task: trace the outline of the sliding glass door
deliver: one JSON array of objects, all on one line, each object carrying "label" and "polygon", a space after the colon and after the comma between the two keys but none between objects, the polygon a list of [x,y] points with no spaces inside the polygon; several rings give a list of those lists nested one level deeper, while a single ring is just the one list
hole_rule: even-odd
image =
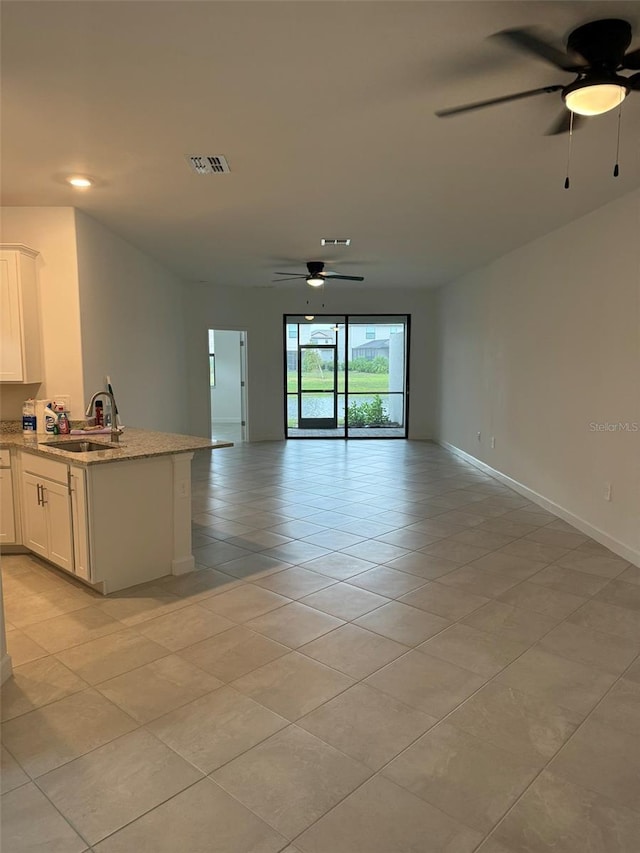
[{"label": "sliding glass door", "polygon": [[284,317],[285,396],[286,401],[285,426],[287,438],[407,438],[407,376],[409,321],[408,315],[366,315],[316,316],[310,320],[298,315]]}]

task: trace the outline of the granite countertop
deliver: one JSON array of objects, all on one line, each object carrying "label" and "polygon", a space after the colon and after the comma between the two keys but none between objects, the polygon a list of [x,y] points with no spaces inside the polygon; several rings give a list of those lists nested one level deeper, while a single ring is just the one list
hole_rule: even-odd
[{"label": "granite countertop", "polygon": [[[22,432],[4,432],[0,434],[0,448],[9,448],[13,447],[48,458],[84,466],[123,461],[209,449],[232,447],[232,442],[205,439],[200,437],[151,431],[126,427],[121,435],[118,445],[111,443],[109,435],[102,434],[94,435],[89,434],[83,435],[52,436],[40,434],[25,437]],[[69,452],[60,448],[48,447],[48,443],[76,442],[86,440],[105,445],[105,450],[82,452]]]}]

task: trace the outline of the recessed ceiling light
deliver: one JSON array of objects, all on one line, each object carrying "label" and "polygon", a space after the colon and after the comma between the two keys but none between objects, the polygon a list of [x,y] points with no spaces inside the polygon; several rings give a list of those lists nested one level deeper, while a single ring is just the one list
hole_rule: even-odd
[{"label": "recessed ceiling light", "polygon": [[350,246],[351,238],[321,238],[321,246]]},{"label": "recessed ceiling light", "polygon": [[68,183],[77,188],[87,188],[92,186],[93,182],[89,178],[80,176],[72,176],[67,179]]}]

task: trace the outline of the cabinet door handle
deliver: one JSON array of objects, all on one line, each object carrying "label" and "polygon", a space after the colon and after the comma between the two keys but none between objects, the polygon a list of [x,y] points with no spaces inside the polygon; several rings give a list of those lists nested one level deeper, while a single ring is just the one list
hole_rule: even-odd
[{"label": "cabinet door handle", "polygon": [[42,504],[41,490],[42,486],[40,483],[37,483],[37,496],[38,506],[41,506]]},{"label": "cabinet door handle", "polygon": [[47,505],[47,501],[45,499],[45,488],[43,484],[41,484],[42,505],[43,507],[46,503]]}]

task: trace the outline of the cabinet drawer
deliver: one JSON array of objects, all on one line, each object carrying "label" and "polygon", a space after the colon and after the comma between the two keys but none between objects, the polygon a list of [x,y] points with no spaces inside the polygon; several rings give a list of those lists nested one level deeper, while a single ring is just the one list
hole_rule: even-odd
[{"label": "cabinet drawer", "polygon": [[22,452],[22,470],[51,480],[63,484],[67,484],[68,480],[68,467],[66,463],[56,461],[35,455],[27,452]]},{"label": "cabinet drawer", "polygon": [[6,468],[10,467],[11,462],[10,457],[10,449],[0,449],[0,468]]}]

